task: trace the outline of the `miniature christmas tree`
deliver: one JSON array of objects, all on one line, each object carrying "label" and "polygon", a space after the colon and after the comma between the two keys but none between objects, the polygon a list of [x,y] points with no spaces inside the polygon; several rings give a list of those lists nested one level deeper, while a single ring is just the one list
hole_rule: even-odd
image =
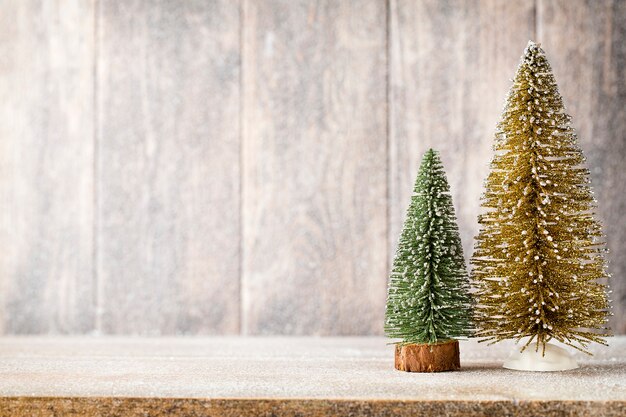
[{"label": "miniature christmas tree", "polygon": [[[430,345],[421,362],[444,362],[439,364],[425,363],[413,365],[411,370],[423,370],[432,371],[458,368],[458,342],[452,339],[470,335],[471,319],[469,284],[463,253],[449,188],[441,161],[437,153],[431,149],[425,153],[419,171],[407,216],[401,235],[390,278],[387,304],[385,330],[388,337],[401,339],[396,350],[396,367],[401,367],[398,356],[411,351],[402,351],[401,347],[411,344]],[[451,341],[456,343],[450,352],[440,352],[443,356],[440,361],[431,346],[444,344]],[[456,349],[456,367],[448,364],[445,355],[454,354]]]},{"label": "miniature christmas tree", "polygon": [[565,109],[549,64],[542,49],[535,43],[529,42],[517,71],[496,136],[494,148],[495,153],[482,202],[485,213],[478,217],[481,228],[476,241],[471,278],[477,289],[476,319],[478,328],[477,336],[494,343],[506,339],[528,338],[521,351],[534,341],[536,345],[535,352],[546,353],[546,342],[554,339],[583,351],[591,341],[604,344],[602,337],[609,312],[604,251],[601,228],[594,216],[595,202],[590,186],[589,171],[582,166],[585,160]]}]

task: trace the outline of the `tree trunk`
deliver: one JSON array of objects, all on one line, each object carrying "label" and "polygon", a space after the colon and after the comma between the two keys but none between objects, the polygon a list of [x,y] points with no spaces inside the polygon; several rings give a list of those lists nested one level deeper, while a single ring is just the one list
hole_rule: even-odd
[{"label": "tree trunk", "polygon": [[396,345],[395,354],[395,368],[399,370],[410,372],[434,372],[451,371],[460,369],[460,361],[459,344],[457,340],[451,340],[446,342],[435,344],[422,344]]}]

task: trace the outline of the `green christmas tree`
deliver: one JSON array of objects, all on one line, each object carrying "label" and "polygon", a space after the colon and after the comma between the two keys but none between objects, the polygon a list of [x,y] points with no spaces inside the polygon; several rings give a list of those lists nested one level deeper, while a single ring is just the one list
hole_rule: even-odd
[{"label": "green christmas tree", "polygon": [[609,313],[602,230],[594,215],[596,204],[590,187],[589,172],[582,164],[585,160],[565,109],[550,66],[542,49],[535,43],[529,42],[519,65],[496,136],[495,153],[482,202],[486,212],[479,217],[481,229],[477,238],[473,258],[472,280],[477,288],[477,336],[490,341],[528,338],[524,347],[535,341],[537,350],[553,339],[582,350],[591,342],[604,343],[602,338]]},{"label": "green christmas tree", "polygon": [[433,344],[470,335],[471,327],[471,298],[469,294],[469,282],[449,187],[440,158],[434,150],[430,149],[424,155],[414,187],[414,191],[399,242],[389,282],[385,328],[386,335],[391,338],[399,338],[403,344]]}]

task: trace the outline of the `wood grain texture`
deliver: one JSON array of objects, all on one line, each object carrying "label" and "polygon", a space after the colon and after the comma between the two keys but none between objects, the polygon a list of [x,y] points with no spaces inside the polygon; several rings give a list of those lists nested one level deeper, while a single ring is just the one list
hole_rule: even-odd
[{"label": "wood grain texture", "polygon": [[244,258],[242,284],[244,333],[253,334],[381,334],[386,288],[386,15],[385,2],[368,0],[337,2],[328,0],[316,1],[244,1],[243,84],[243,168]]},{"label": "wood grain texture", "polygon": [[478,231],[479,198],[483,190],[482,182],[487,175],[495,129],[513,76],[523,50],[534,31],[534,5],[532,1],[506,2],[495,0],[477,1],[391,0],[390,31],[390,161],[389,165],[390,189],[390,253],[395,251],[422,155],[430,146],[440,151],[451,188],[466,260],[471,256],[474,237]]},{"label": "wood grain texture", "polygon": [[626,401],[597,402],[579,401],[541,401],[519,402],[515,400],[477,401],[427,401],[386,400],[290,399],[219,399],[197,398],[162,398],[38,397],[13,397],[0,399],[0,417],[45,417],[61,415],[67,417],[99,416],[104,415],[110,417],[256,417],[261,416],[284,417],[324,417],[347,416],[376,417],[411,417],[415,416],[426,417],[486,417],[497,416],[520,417],[560,417],[564,416],[575,417],[595,416],[610,417],[623,417],[623,411],[626,406]]},{"label": "wood grain texture", "polygon": [[461,366],[460,359],[459,343],[456,339],[444,343],[428,344],[421,344],[395,345],[395,354],[394,365],[397,370],[409,372],[439,372],[460,370]]},{"label": "wood grain texture", "polygon": [[551,64],[568,112],[573,118],[572,124],[578,132],[580,145],[585,153],[598,206],[599,217],[603,222],[609,250],[609,271],[613,277],[611,281],[614,318],[610,322],[615,333],[626,333],[626,240],[626,199],[624,195],[626,180],[625,158],[626,152],[626,2],[606,0],[600,1],[538,1],[538,38],[547,54]]},{"label": "wood grain texture", "polygon": [[608,241],[614,305],[613,331],[626,334],[626,234],[624,189],[626,146],[626,2],[615,0],[533,0],[514,2],[495,0],[369,0],[339,1],[237,0],[183,1],[9,0],[0,5],[0,334],[31,333],[199,334],[220,333],[281,334],[381,334],[387,278],[421,156],[430,146],[440,150],[452,190],[466,257],[471,255],[483,178],[487,175],[495,126],[521,54],[529,38],[543,43],[586,155]]},{"label": "wood grain texture", "polygon": [[239,102],[240,52],[238,1],[223,0],[173,2],[166,0],[102,2],[99,12],[98,119],[98,245],[98,274],[101,310],[97,330],[106,333],[173,334],[236,333],[239,327]]},{"label": "wood grain texture", "polygon": [[[409,375],[394,369],[394,348],[384,337],[263,337],[259,338],[225,337],[75,337],[61,338],[39,337],[6,337],[0,339],[0,416],[19,416],[18,412],[2,414],[10,404],[10,399],[46,397],[61,407],[66,397],[99,399],[92,405],[103,407],[99,413],[83,411],[86,416],[132,415],[128,409],[118,409],[116,414],[106,408],[113,402],[129,398],[152,399],[155,407],[141,416],[153,416],[152,412],[170,411],[173,399],[195,399],[230,402],[234,406],[238,401],[310,401],[309,408],[321,402],[365,402],[373,407],[376,403],[400,402],[443,407],[435,416],[449,416],[456,406],[473,406],[477,412],[502,401],[504,409],[486,416],[514,416],[522,404],[539,406],[548,403],[561,408],[559,416],[604,416],[609,414],[581,413],[576,403],[582,402],[606,411],[626,401],[626,337],[615,337],[610,346],[592,345],[593,357],[571,349],[573,356],[582,367],[566,372],[521,372],[502,368],[502,362],[519,346],[509,341],[490,346],[474,341],[459,341],[462,371]],[[198,414],[171,409],[172,415],[224,415],[207,410]],[[249,404],[260,408],[256,416],[276,416],[259,404]],[[289,416],[307,415],[308,408],[291,410]],[[335,409],[334,416],[361,416],[360,412],[344,413]],[[386,410],[385,417],[397,416],[399,410]],[[534,417],[547,415],[535,410]],[[425,415],[414,410],[414,416]],[[66,416],[60,410],[55,416]]]},{"label": "wood grain texture", "polygon": [[94,291],[92,257],[93,225],[93,31],[94,6],[92,1],[73,0],[63,1],[15,1],[2,2],[0,17],[0,176],[0,322],[0,333],[82,333],[92,329],[94,317]]}]

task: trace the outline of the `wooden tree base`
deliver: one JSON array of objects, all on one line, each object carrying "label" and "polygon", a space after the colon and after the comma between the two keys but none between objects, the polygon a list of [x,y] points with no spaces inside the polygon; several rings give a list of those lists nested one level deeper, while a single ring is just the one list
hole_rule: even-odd
[{"label": "wooden tree base", "polygon": [[460,359],[459,344],[457,340],[452,340],[438,344],[420,344],[396,345],[395,352],[395,369],[410,372],[436,372],[451,371],[460,369]]}]

